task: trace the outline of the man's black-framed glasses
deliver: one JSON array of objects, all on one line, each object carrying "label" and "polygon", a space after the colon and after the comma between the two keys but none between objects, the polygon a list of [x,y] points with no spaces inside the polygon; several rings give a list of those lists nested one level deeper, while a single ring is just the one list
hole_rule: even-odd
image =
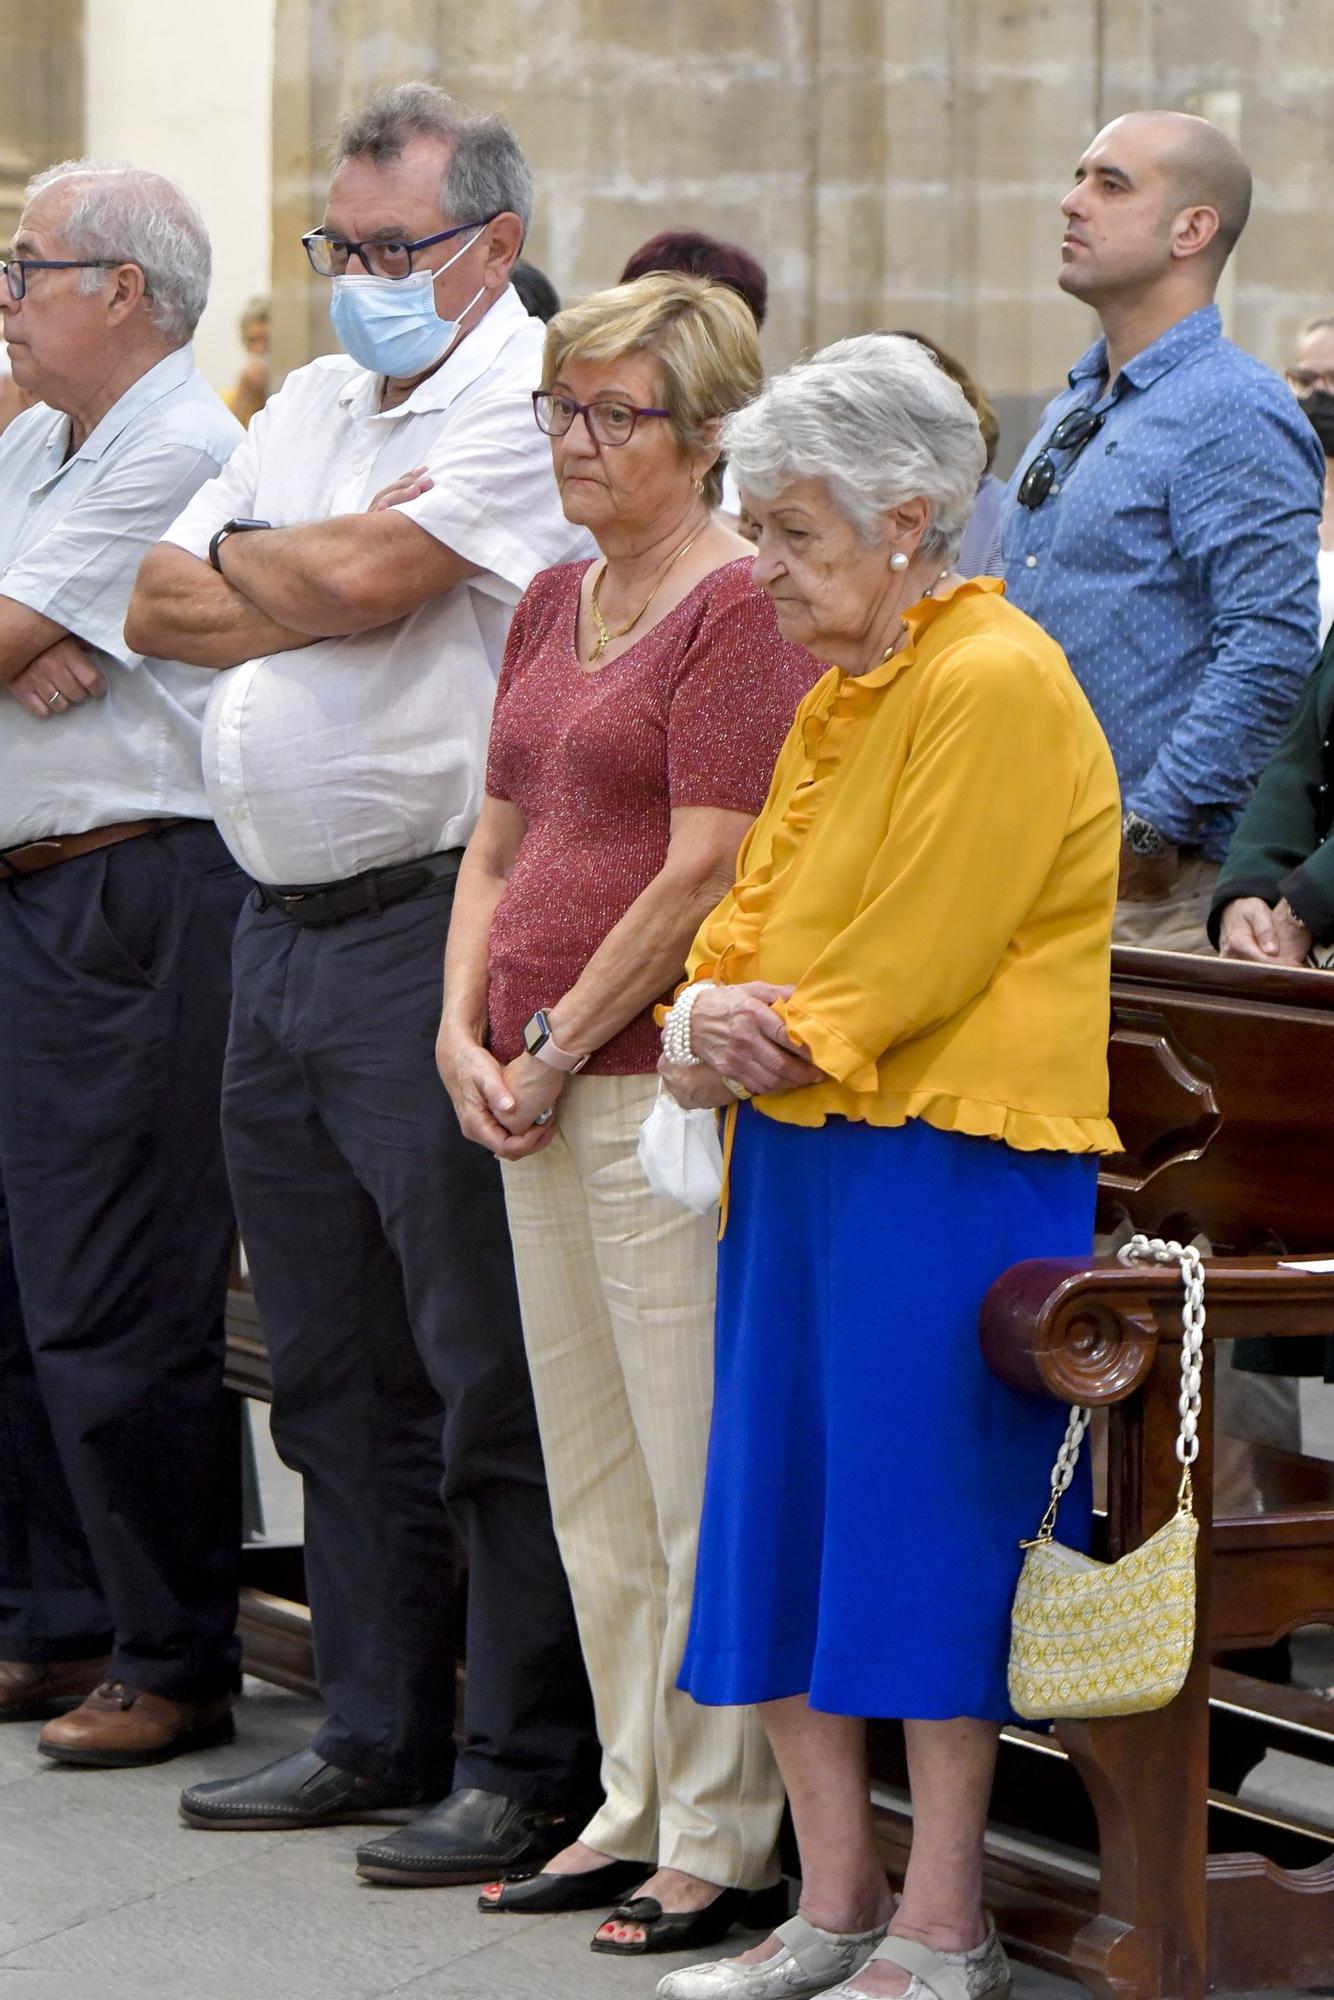
[{"label": "man's black-framed glasses", "polygon": [[583,416],[593,440],[604,446],[620,446],[629,442],[640,418],[669,418],[671,413],[663,408],[633,406],[616,398],[600,398],[586,404],[580,403],[568,395],[557,391],[533,391],[534,414],[539,428],[549,436],[563,436],[570,430],[577,417]]},{"label": "man's black-framed glasses", "polygon": [[489,215],[416,240],[382,239],[363,243],[328,234],[322,227],[306,233],[301,239],[311,266],[318,276],[331,277],[345,275],[354,257],[370,275],[393,279],[408,277],[414,269],[414,257],[427,249],[468,231],[483,228],[496,217]]},{"label": "man's black-framed glasses", "polygon": [[93,268],[114,269],[134,260],[122,258],[42,259],[0,259],[0,273],[8,288],[11,299],[17,304],[26,295],[29,272],[36,270],[60,270]]},{"label": "man's black-framed glasses", "polygon": [[1030,509],[1038,508],[1056,487],[1057,467],[1051,455],[1054,450],[1071,453],[1066,469],[1099,431],[1108,412],[1095,410],[1089,405],[1082,405],[1068,413],[1058,422],[1041,450],[1030,463],[1021,481],[1016,497],[1019,504]]}]

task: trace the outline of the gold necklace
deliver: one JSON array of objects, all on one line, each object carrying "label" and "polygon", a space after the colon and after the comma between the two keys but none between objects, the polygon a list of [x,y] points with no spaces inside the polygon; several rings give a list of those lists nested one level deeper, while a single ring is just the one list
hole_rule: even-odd
[{"label": "gold necklace", "polygon": [[[903,622],[891,646],[882,657],[880,664],[884,665],[895,656],[907,637],[908,631],[907,624]],[[936,577],[932,583],[922,593],[923,598],[933,598],[935,590],[950,572],[949,564]]]},{"label": "gold necklace", "polygon": [[608,568],[606,557],[590,592],[589,608],[599,636],[586,664],[591,666],[597,663],[610,643],[628,634],[643,617],[672,567],[698,540],[705,529],[700,529],[673,553],[658,575],[648,595],[639,609],[629,621],[614,630],[609,629],[602,615],[599,602],[599,593]]}]

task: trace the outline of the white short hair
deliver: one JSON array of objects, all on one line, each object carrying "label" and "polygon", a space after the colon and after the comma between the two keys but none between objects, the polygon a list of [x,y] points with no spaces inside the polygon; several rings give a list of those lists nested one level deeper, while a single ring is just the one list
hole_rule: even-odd
[{"label": "white short hair", "polygon": [[[25,190],[26,201],[65,181],[74,183],[72,205],[60,232],[71,254],[112,259],[137,265],[143,273],[154,325],[177,347],[189,341],[207,302],[211,273],[211,245],[202,215],[192,200],[173,182],[155,173],[127,165],[80,159],[63,161],[34,176]],[[106,284],[107,271],[87,270],[80,274],[80,289],[91,293]]]},{"label": "white short hair", "polygon": [[925,345],[902,335],[872,334],[840,340],[773,378],[756,399],[723,422],[722,444],[738,482],[761,499],[772,500],[786,483],[803,477],[823,480],[834,502],[870,546],[879,537],[885,512],[919,495],[928,501],[932,516],[921,546],[926,554],[946,560],[955,556],[985,469],[986,451],[976,415],[956,383],[941,369]]}]

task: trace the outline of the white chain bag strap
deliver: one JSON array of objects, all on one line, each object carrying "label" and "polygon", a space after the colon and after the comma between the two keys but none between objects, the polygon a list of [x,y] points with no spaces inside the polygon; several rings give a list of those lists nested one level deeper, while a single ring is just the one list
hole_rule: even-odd
[{"label": "white chain bag strap", "polygon": [[1192,1468],[1198,1456],[1202,1351],[1205,1320],[1203,1263],[1195,1247],[1136,1234],[1118,1253],[1121,1263],[1153,1262],[1180,1266],[1184,1289],[1179,1429],[1175,1450],[1182,1469],[1176,1512],[1164,1526],[1119,1562],[1104,1564],[1053,1539],[1058,1506],[1073,1477],[1091,1411],[1075,1405],[1053,1469],[1050,1501],[1034,1540],[1027,1544],[1012,1614],[1008,1693],[1017,1713],[1031,1719],[1092,1718],[1128,1715],[1164,1707],[1181,1689],[1190,1666],[1195,1636],[1195,1557],[1198,1527],[1193,1509]]}]

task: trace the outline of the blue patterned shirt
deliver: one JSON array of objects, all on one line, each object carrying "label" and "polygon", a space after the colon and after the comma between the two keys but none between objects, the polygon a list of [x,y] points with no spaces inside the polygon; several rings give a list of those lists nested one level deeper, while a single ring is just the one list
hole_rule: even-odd
[{"label": "blue patterned shirt", "polygon": [[[1318,656],[1317,550],[1325,465],[1315,435],[1295,398],[1278,376],[1223,338],[1219,310],[1211,305],[1184,318],[1127,363],[1110,395],[1105,391],[1106,343],[1098,340],[1069,373],[1069,387],[1052,401],[1007,490],[1002,546],[1007,595],[1061,644],[1109,739],[1127,808],[1140,813],[1173,842],[1220,860],[1242,809]],[[1035,510],[1017,505],[1017,485],[1061,417],[1083,403],[1107,412],[1100,432],[1074,457],[1056,451],[1057,479],[1049,497]]]}]

